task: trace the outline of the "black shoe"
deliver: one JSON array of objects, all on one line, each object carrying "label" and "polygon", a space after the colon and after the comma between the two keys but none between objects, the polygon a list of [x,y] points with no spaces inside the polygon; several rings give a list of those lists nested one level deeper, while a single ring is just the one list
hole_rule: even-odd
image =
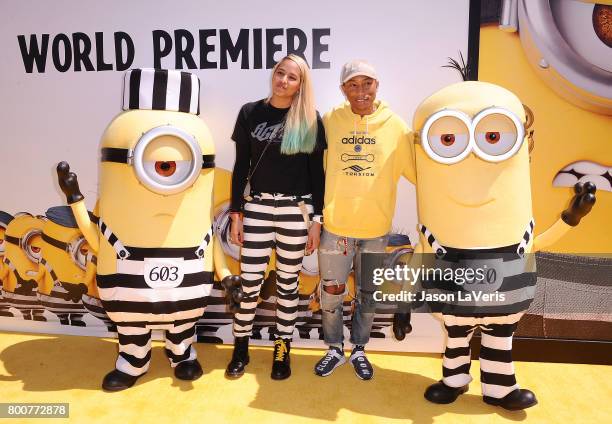
[{"label": "black shoe", "polygon": [[441,381],[432,385],[427,388],[424,394],[424,397],[431,402],[439,404],[448,404],[454,402],[458,396],[464,393],[469,389],[467,385],[460,387],[455,388],[448,386]]},{"label": "black shoe", "polygon": [[361,380],[369,380],[373,378],[373,368],[366,355],[365,356],[364,346],[356,345],[353,349],[349,360],[353,366],[356,374]]},{"label": "black shoe", "polygon": [[526,389],[519,389],[517,388],[501,399],[488,396],[483,396],[483,401],[488,404],[501,407],[508,410],[520,410],[528,408],[537,404],[538,402],[534,393]]},{"label": "black shoe", "polygon": [[393,320],[392,331],[395,339],[399,341],[404,340],[405,336],[412,331],[412,327],[410,323],[411,319],[411,313],[398,313],[400,312],[394,314]]},{"label": "black shoe", "polygon": [[109,373],[105,376],[102,384],[103,389],[109,391],[119,391],[124,390],[134,385],[136,381],[140,376],[132,376],[116,369]]},{"label": "black shoe", "polygon": [[174,373],[177,378],[183,380],[191,381],[195,380],[199,378],[203,375],[203,371],[201,366],[197,359],[193,359],[195,360],[191,360],[180,362],[174,369]]},{"label": "black shoe", "polygon": [[244,337],[235,337],[234,345],[234,349],[233,353],[232,358],[226,369],[226,376],[232,378],[237,378],[243,375],[246,366],[249,362],[248,349],[249,339],[248,335]]},{"label": "black shoe", "polygon": [[323,357],[319,360],[315,366],[314,371],[316,375],[323,377],[330,375],[336,368],[344,364],[346,361],[343,350],[339,348],[330,346],[328,350]]},{"label": "black shoe", "polygon": [[274,341],[273,365],[272,366],[271,378],[275,380],[280,380],[287,379],[291,375],[290,360],[290,341],[279,338]]}]

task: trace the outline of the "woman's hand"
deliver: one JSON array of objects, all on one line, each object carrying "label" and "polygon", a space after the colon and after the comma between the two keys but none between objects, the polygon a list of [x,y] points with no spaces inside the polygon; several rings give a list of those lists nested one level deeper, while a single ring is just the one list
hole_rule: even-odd
[{"label": "woman's hand", "polygon": [[306,250],[305,254],[308,255],[312,254],[314,250],[318,248],[320,242],[321,224],[317,222],[312,222],[311,226],[308,232],[308,237],[306,245]]},{"label": "woman's hand", "polygon": [[234,245],[242,246],[244,241],[243,224],[241,214],[236,212],[230,214],[231,219],[230,240]]}]

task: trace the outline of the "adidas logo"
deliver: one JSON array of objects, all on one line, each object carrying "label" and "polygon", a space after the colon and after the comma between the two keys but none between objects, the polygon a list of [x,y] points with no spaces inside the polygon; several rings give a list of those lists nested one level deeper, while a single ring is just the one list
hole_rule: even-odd
[{"label": "adidas logo", "polygon": [[346,137],[342,138],[342,144],[376,144],[376,142],[375,137],[369,138],[371,137],[363,137],[365,136],[358,137],[353,136],[349,137]]}]

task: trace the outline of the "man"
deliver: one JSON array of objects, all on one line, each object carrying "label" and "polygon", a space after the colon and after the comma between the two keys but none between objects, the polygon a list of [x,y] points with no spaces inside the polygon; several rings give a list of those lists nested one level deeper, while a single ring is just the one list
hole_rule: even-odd
[{"label": "man", "polygon": [[415,182],[414,157],[411,132],[407,125],[382,102],[376,99],[379,83],[375,68],[365,61],[355,60],[344,64],[341,73],[341,90],[348,101],[327,113],[323,118],[328,144],[326,163],[326,185],[323,215],[324,226],[319,251],[322,321],[325,342],[330,348],[315,367],[315,375],[326,376],[346,361],[343,350],[343,318],[342,304],[347,292],[347,279],[354,263],[356,297],[351,329],[351,341],[353,348],[350,359],[358,377],[366,381],[373,377],[373,369],[365,354],[365,346],[369,340],[375,307],[370,281],[361,281],[362,253],[384,253],[394,212],[398,178],[402,174],[411,181]]}]

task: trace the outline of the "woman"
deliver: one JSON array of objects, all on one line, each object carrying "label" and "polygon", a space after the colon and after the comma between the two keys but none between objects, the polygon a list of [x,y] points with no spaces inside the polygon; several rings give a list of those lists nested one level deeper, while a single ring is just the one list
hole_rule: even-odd
[{"label": "woman", "polygon": [[[290,55],[281,60],[272,70],[271,94],[267,99],[245,104],[240,110],[232,137],[236,144],[236,159],[232,177],[231,224],[231,242],[241,246],[241,275],[244,297],[234,318],[233,331],[235,338],[234,352],[225,374],[231,377],[240,377],[249,361],[248,348],[259,294],[272,249],[276,249],[277,298],[276,323],[273,363],[271,377],[278,380],[288,378],[291,373],[289,359],[290,346],[298,309],[298,278],[304,254],[310,254],[318,247],[321,229],[324,186],[323,152],[326,147],[323,125],[315,109],[308,65],[300,56]],[[245,195],[246,183],[250,183],[250,191]]]}]

